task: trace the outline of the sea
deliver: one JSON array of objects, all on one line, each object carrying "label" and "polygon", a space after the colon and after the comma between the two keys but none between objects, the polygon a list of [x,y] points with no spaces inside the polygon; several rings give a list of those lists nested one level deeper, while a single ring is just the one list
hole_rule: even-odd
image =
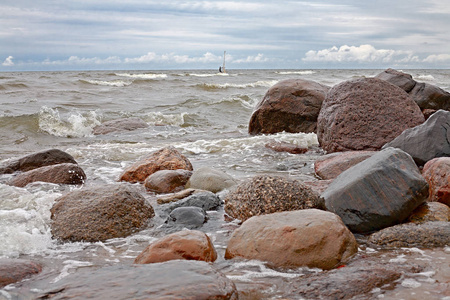
[{"label": "sea", "polygon": [[[260,174],[285,176],[306,181],[318,180],[314,174],[314,160],[325,153],[318,146],[317,136],[313,133],[282,133],[252,136],[248,134],[248,123],[255,107],[271,86],[285,79],[302,79],[315,81],[330,86],[355,78],[372,77],[384,71],[371,69],[319,70],[229,70],[226,74],[212,70],[110,71],[6,72],[0,73],[0,165],[35,152],[55,148],[60,149],[72,155],[88,176],[84,186],[91,186],[117,183],[121,172],[140,158],[164,147],[173,146],[188,158],[195,169],[205,166],[221,170],[235,178],[238,182]],[[161,226],[165,219],[156,217],[151,226],[126,238],[120,238],[94,243],[62,243],[52,238],[50,226],[50,209],[57,198],[65,193],[84,187],[37,182],[22,188],[6,185],[12,175],[0,175],[0,258],[22,258],[40,262],[44,267],[42,273],[29,279],[0,289],[0,299],[32,299],[62,279],[77,273],[117,264],[131,264],[136,256],[151,242],[166,234]],[[413,263],[423,265],[423,271],[404,275],[392,285],[378,287],[360,299],[450,299],[450,247],[428,249],[404,248],[386,250],[371,247],[364,243],[363,236],[357,256],[371,257],[390,264]],[[209,221],[200,229],[211,237],[220,258],[213,265],[236,283],[243,299],[300,299],[288,293],[291,282],[322,271],[305,268],[292,270],[274,269],[260,261],[227,261],[223,257],[231,232],[240,225],[225,218],[222,210],[208,212]],[[148,124],[149,128],[98,135],[93,135],[93,128],[106,121],[137,116]],[[412,75],[415,80],[436,85],[450,92],[450,70],[401,70]],[[272,141],[293,143],[311,149],[303,155],[272,151],[264,146]],[[157,206],[153,196],[136,184],[153,206]]]}]

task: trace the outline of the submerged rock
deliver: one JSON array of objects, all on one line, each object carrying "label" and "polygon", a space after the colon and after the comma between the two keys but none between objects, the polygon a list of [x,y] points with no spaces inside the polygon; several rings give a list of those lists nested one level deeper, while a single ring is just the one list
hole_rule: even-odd
[{"label": "submerged rock", "polygon": [[237,229],[233,233],[226,249],[225,258],[230,259],[238,257],[248,259],[255,259],[269,262],[272,266],[290,268],[302,266],[307,266],[311,268],[331,269],[346,261],[357,252],[357,244],[353,235],[338,216],[332,213],[314,209],[307,209],[276,213],[252,217],[246,221]]},{"label": "submerged rock", "polygon": [[257,105],[251,117],[248,130],[250,134],[270,134],[284,131],[294,133],[303,132],[307,133],[316,131],[317,118],[323,101],[329,89],[327,86],[311,81],[299,79],[287,79],[279,82],[269,89],[262,100]]},{"label": "submerged rock", "polygon": [[149,125],[141,119],[136,117],[132,118],[125,118],[107,121],[100,125],[94,127],[93,132],[94,135],[99,135],[106,134],[114,132],[127,131],[131,131],[142,128],[147,128]]},{"label": "submerged rock", "polygon": [[287,152],[293,154],[300,154],[304,153],[308,151],[308,147],[301,147],[301,146],[290,143],[284,142],[277,142],[273,141],[273,142],[268,143],[264,146],[277,152]]},{"label": "submerged rock", "polygon": [[356,150],[377,150],[400,134],[406,129],[416,126],[424,122],[424,117],[419,107],[408,95],[404,90],[383,80],[372,78],[350,80],[337,84],[329,91],[320,111],[317,124],[317,133],[320,146],[329,153],[334,152]]},{"label": "submerged rock", "polygon": [[42,270],[42,266],[39,264],[30,260],[20,259],[0,258],[0,288],[12,283],[18,282],[33,275],[40,273]]},{"label": "submerged rock", "polygon": [[192,175],[192,171],[181,169],[176,170],[160,170],[152,174],[145,179],[144,185],[148,191],[156,193],[171,193],[178,192],[184,189],[186,184],[191,176]]}]

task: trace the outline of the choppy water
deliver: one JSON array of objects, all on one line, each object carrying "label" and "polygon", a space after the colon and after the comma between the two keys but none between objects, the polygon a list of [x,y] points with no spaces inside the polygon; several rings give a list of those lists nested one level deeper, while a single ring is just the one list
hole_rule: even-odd
[{"label": "choppy water", "polygon": [[[315,81],[331,86],[348,79],[379,74],[380,70],[232,70],[227,74],[196,70],[192,71],[103,71],[71,72],[30,72],[0,73],[0,163],[45,149],[58,148],[72,154],[87,174],[86,186],[116,182],[122,170],[142,156],[166,146],[173,146],[187,156],[195,168],[207,166],[222,170],[239,180],[258,174],[280,174],[306,180],[314,180],[313,160],[323,153],[318,148],[315,134],[292,134],[284,133],[268,136],[248,136],[247,125],[254,107],[270,86],[284,79],[301,78]],[[15,297],[32,298],[40,287],[50,285],[78,270],[120,263],[131,263],[137,255],[148,243],[164,233],[158,228],[158,224],[128,238],[110,240],[104,243],[58,243],[50,237],[50,209],[55,199],[67,191],[80,187],[61,186],[44,183],[35,183],[21,189],[4,184],[11,175],[2,175],[0,179],[0,257],[29,258],[40,261],[45,265],[44,274],[34,284],[11,286],[0,290],[0,297]],[[450,249],[426,250],[423,255],[405,248],[383,254],[395,264],[398,257],[411,261],[426,258],[433,267],[427,278],[405,276],[394,290],[382,290],[374,292],[375,298],[418,299],[443,299],[449,295],[439,290],[443,281],[449,283]],[[219,258],[217,264],[240,288],[261,290],[261,283],[266,287],[263,297],[283,297],[290,280],[314,272],[272,270],[260,262],[234,263]],[[150,128],[97,136],[92,135],[94,127],[102,122],[123,117],[139,117],[149,124]],[[222,258],[230,233],[236,226],[223,221],[223,212],[209,212],[210,221],[201,229],[211,236]],[[446,90],[450,90],[450,70],[404,70],[418,80],[437,85]],[[263,146],[270,140],[284,141],[313,148],[308,153],[300,155],[273,152]],[[360,250],[362,254],[372,255],[373,251]]]}]

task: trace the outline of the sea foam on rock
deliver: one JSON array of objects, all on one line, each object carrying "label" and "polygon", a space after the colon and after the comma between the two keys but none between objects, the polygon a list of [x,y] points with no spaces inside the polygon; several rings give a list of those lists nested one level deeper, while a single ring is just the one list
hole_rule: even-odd
[{"label": "sea foam on rock", "polygon": [[406,129],[416,126],[424,122],[424,117],[418,106],[408,95],[404,90],[383,80],[374,78],[365,78],[349,80],[335,85],[328,93],[322,105],[317,123],[317,133],[320,146],[327,152],[334,152],[354,150],[379,150],[382,146],[396,137]]},{"label": "sea foam on rock", "polygon": [[301,79],[287,79],[279,82],[270,88],[266,93],[264,97],[257,105],[251,117],[248,130],[250,134],[270,134],[284,131],[294,133],[303,132],[307,133],[316,131],[317,118],[323,101],[330,87],[315,82]]},{"label": "sea foam on rock", "polygon": [[400,223],[407,219],[413,210],[428,199],[428,185],[410,155],[400,149],[392,148],[386,148],[340,174],[320,196],[324,198],[326,209],[340,216],[345,224],[354,232],[362,233],[374,231]]},{"label": "sea foam on rock", "polygon": [[357,252],[357,244],[353,235],[338,216],[332,213],[315,209],[307,209],[275,213],[253,217],[247,220],[237,229],[233,233],[228,244],[225,255],[225,259],[240,258],[267,261],[271,266],[290,268],[304,266],[313,268],[332,269],[347,261],[351,256]]}]

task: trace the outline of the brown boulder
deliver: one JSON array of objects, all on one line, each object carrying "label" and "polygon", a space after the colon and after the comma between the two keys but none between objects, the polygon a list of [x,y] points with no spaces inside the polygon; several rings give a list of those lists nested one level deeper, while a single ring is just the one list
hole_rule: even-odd
[{"label": "brown boulder", "polygon": [[273,141],[273,142],[268,143],[264,146],[277,152],[287,152],[293,154],[300,154],[304,153],[308,151],[308,150],[307,146],[306,148],[301,146],[290,143],[284,142],[277,142]]},{"label": "brown boulder", "polygon": [[178,192],[184,189],[185,186],[192,174],[192,171],[181,169],[176,170],[160,170],[154,173],[147,177],[144,183],[147,190],[156,193],[171,193]]},{"label": "brown boulder", "polygon": [[149,125],[141,119],[137,118],[125,118],[121,119],[118,119],[105,122],[104,123],[93,128],[93,134],[96,135],[107,134],[112,132],[123,131],[131,131],[142,128],[147,128]]},{"label": "brown boulder", "polygon": [[311,81],[299,79],[290,79],[281,81],[270,88],[267,92],[264,97],[257,105],[251,117],[249,124],[249,134],[270,134],[284,131],[293,133],[304,132],[315,132],[317,119],[322,103],[329,89],[327,86]]},{"label": "brown boulder", "polygon": [[351,167],[368,158],[373,155],[376,151],[349,151],[341,153],[333,153],[325,155],[317,159],[314,163],[314,167],[316,175],[320,178],[324,180],[334,179],[335,178],[344,171]]},{"label": "brown boulder", "polygon": [[441,157],[430,160],[426,163],[422,171],[422,176],[425,178],[429,185],[429,201],[435,201],[443,203],[450,207],[450,199],[448,190],[450,189],[450,157]]},{"label": "brown boulder", "polygon": [[68,163],[63,163],[61,164],[53,165],[42,167],[25,172],[19,174],[7,183],[7,184],[19,187],[23,187],[30,183],[39,181],[52,183],[59,184],[82,184],[85,182],[86,176],[82,168],[76,164]]},{"label": "brown boulder", "polygon": [[141,264],[155,263],[178,259],[195,260],[210,262],[214,262],[217,258],[217,253],[209,237],[204,232],[193,230],[183,230],[166,236],[152,243],[138,255],[134,262],[134,263]]},{"label": "brown boulder", "polygon": [[334,152],[356,150],[377,150],[400,134],[406,129],[416,126],[424,122],[424,117],[418,106],[408,95],[404,90],[383,80],[372,78],[364,78],[346,81],[335,86],[329,91],[320,111],[317,126],[317,133],[320,146],[327,152]]},{"label": "brown boulder", "polygon": [[29,155],[14,161],[8,163],[4,166],[0,167],[0,174],[10,174],[18,171],[24,172],[45,166],[66,163],[78,164],[77,163],[74,158],[69,154],[65,152],[58,149],[51,149]]},{"label": "brown boulder", "polygon": [[244,222],[241,226],[233,232],[226,250],[225,259],[231,259],[237,257],[266,261],[273,266],[290,268],[295,267],[306,266],[311,268],[332,269],[346,261],[357,252],[357,244],[353,235],[338,216],[332,213],[314,209],[292,211],[276,213],[253,217]]},{"label": "brown boulder", "polygon": [[134,183],[139,182],[144,182],[147,177],[157,171],[162,170],[172,170],[183,169],[191,171],[194,170],[189,160],[177,150],[173,147],[167,147],[152,153],[146,157],[135,163],[129,167],[124,171],[120,177],[120,181],[126,181]]},{"label": "brown boulder", "polygon": [[258,175],[238,185],[236,189],[226,195],[224,200],[225,204],[225,212],[229,215],[242,221],[246,220],[253,216],[278,212],[320,207],[321,202],[317,194],[300,181],[287,178],[272,176]]},{"label": "brown boulder", "polygon": [[147,203],[145,198],[136,190],[130,186],[126,185],[106,185],[104,186],[98,186],[71,191],[55,200],[55,203],[51,209],[51,230],[54,237],[64,241],[83,241],[92,242],[103,241],[112,238],[125,237],[143,228],[154,215],[154,211],[151,205]]},{"label": "brown boulder", "polygon": [[17,282],[22,280],[30,276],[40,273],[42,270],[42,266],[35,262],[27,260],[21,259],[16,259],[0,258],[0,288],[1,288],[9,284]]},{"label": "brown boulder", "polygon": [[430,221],[450,221],[450,208],[444,204],[437,202],[426,202],[415,209],[408,219],[410,222],[417,223],[422,223]]}]

